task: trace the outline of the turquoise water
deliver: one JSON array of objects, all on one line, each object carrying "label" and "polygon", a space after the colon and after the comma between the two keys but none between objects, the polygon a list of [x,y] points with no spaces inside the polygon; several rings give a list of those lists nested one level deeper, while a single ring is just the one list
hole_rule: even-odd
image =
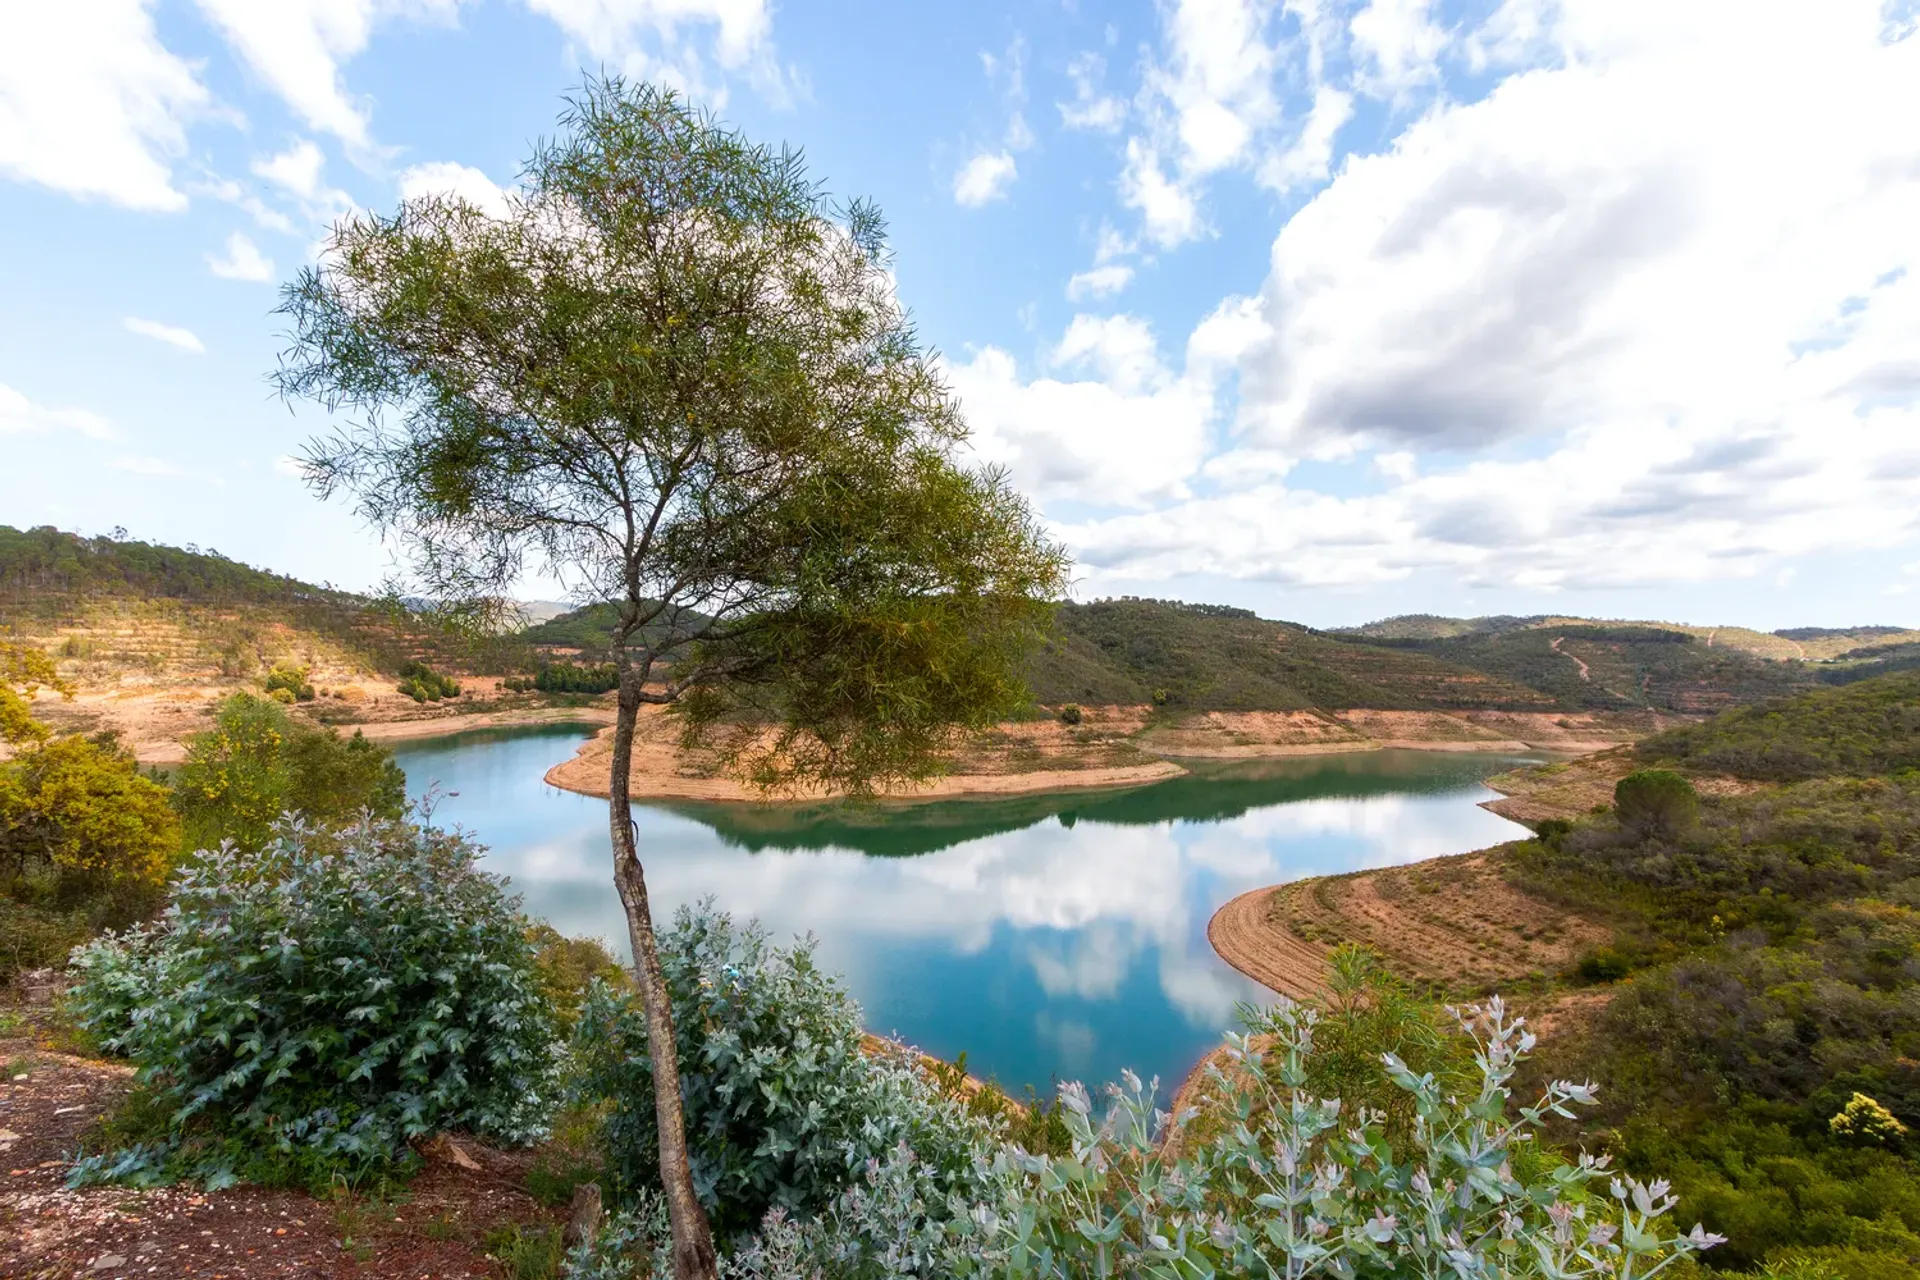
[{"label": "turquoise water", "polygon": [[[967,1051],[970,1067],[1015,1090],[1060,1079],[1113,1080],[1124,1065],[1174,1085],[1233,1021],[1235,1004],[1267,995],[1216,958],[1204,935],[1212,911],[1239,892],[1279,881],[1461,852],[1515,837],[1523,829],[1476,806],[1493,795],[1481,780],[1513,762],[1487,754],[1379,752],[1216,766],[1138,789],[848,809],[676,804],[637,808],[640,844],[657,918],[708,896],[737,917],[757,917],[780,941],[811,931],[824,967],[842,973],[874,1030],[893,1034],[945,1058]],[[488,846],[487,869],[509,876],[531,911],[567,933],[598,937],[625,955],[625,923],[611,880],[605,803],[545,785],[544,770],[571,755],[582,731],[547,729],[469,734],[408,745],[397,752],[415,796],[437,787],[436,823],[467,829]]]}]

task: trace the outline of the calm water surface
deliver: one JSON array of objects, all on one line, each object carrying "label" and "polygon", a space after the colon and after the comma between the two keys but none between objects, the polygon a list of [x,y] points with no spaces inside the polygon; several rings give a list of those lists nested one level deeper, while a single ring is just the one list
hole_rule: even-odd
[{"label": "calm water surface", "polygon": [[[1417,752],[1376,752],[1216,766],[1138,789],[838,810],[759,805],[676,804],[637,808],[642,855],[657,918],[708,896],[737,918],[757,917],[780,942],[811,931],[823,966],[843,974],[875,1031],[891,1032],[944,1058],[967,1051],[971,1068],[1016,1089],[1057,1079],[1113,1080],[1124,1065],[1173,1085],[1233,1021],[1235,1004],[1266,995],[1219,960],[1204,937],[1211,912],[1237,893],[1266,884],[1465,851],[1517,836],[1523,829],[1476,806],[1493,795],[1481,779],[1513,765],[1508,757]],[[467,734],[406,745],[397,751],[414,794],[440,789],[435,822],[468,830],[489,847],[487,869],[509,876],[530,911],[570,934],[600,937],[625,955],[625,922],[611,882],[605,803],[545,785],[544,770],[571,755],[583,732],[550,728]]]}]

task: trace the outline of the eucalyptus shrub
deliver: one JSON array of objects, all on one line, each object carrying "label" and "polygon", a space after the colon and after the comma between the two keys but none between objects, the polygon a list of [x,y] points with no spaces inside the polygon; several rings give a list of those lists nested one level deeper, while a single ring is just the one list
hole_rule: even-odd
[{"label": "eucalyptus shrub", "polygon": [[954,1220],[968,1234],[956,1244],[957,1266],[1011,1278],[1104,1276],[1395,1277],[1634,1278],[1644,1280],[1721,1241],[1698,1226],[1685,1235],[1668,1234],[1660,1221],[1674,1205],[1667,1183],[1608,1178],[1605,1159],[1584,1154],[1526,1178],[1516,1172],[1518,1152],[1548,1115],[1572,1117],[1571,1105],[1592,1102],[1593,1086],[1556,1080],[1533,1102],[1510,1109],[1509,1082],[1535,1040],[1496,1000],[1460,1015],[1460,1029],[1474,1041],[1479,1087],[1457,1093],[1386,1054],[1384,1064],[1395,1085],[1412,1097],[1414,1116],[1404,1141],[1391,1142],[1378,1110],[1343,1116],[1340,1100],[1315,1097],[1307,1088],[1317,1009],[1287,1002],[1251,1020],[1250,1034],[1228,1037],[1229,1072],[1210,1067],[1211,1082],[1229,1106],[1233,1123],[1186,1158],[1168,1158],[1163,1140],[1175,1118],[1153,1109],[1151,1093],[1130,1073],[1097,1124],[1089,1096],[1078,1084],[1063,1089],[1074,1150],[1066,1159],[1004,1152],[998,1167],[1019,1172],[1000,1201]]},{"label": "eucalyptus shrub", "polygon": [[105,1048],[135,1061],[146,1124],[119,1147],[80,1162],[73,1178],[149,1183],[191,1176],[219,1186],[236,1180],[351,1181],[410,1161],[409,1140],[450,1129],[517,1144],[539,1136],[551,1103],[555,1040],[523,918],[498,879],[475,869],[476,848],[466,838],[401,821],[370,821],[331,833],[289,819],[260,852],[243,854],[229,845],[197,856],[173,880],[173,904],[159,923],[82,946],[73,955],[81,979],[70,998],[79,1022]]},{"label": "eucalyptus shrub", "polygon": [[[866,1154],[852,1177],[822,1160],[804,1198],[773,1204],[754,1234],[734,1236],[722,1272],[737,1280],[1005,1277],[1009,1280],[1078,1280],[1082,1277],[1324,1277],[1414,1280],[1651,1280],[1721,1241],[1698,1226],[1681,1235],[1664,1222],[1674,1203],[1668,1184],[1612,1177],[1603,1157],[1556,1158],[1536,1141],[1540,1124],[1593,1101],[1593,1086],[1557,1081],[1524,1105],[1511,1098],[1511,1081],[1535,1040],[1497,1001],[1450,1014],[1471,1067],[1442,1075],[1415,1072],[1391,1052],[1380,1063],[1406,1108],[1345,1107],[1313,1086],[1331,1076],[1315,1034],[1338,1023],[1340,1008],[1285,1002],[1266,1012],[1244,1011],[1247,1033],[1228,1036],[1226,1066],[1209,1068],[1207,1126],[1154,1109],[1152,1091],[1129,1073],[1098,1116],[1088,1091],[1075,1083],[1060,1090],[1072,1149],[1062,1156],[1031,1153],[1013,1144],[978,1144],[960,1174],[912,1141],[913,1118],[867,1100],[868,1118],[901,1134],[887,1149],[847,1145]],[[788,1069],[780,1051],[818,1061],[815,1030],[843,1039],[853,1027],[835,1021],[852,1003],[839,996],[824,1022],[818,1012],[826,980],[784,952],[772,978],[756,943],[751,968],[731,967],[735,940],[708,917],[683,918],[672,936],[678,1025],[705,1026],[718,1061],[737,1064],[719,1086],[737,1119],[769,1106],[807,1115],[821,1091],[812,1068]],[[568,1274],[582,1279],[649,1274],[665,1247],[665,1226],[643,1198],[642,1212],[614,1218],[598,1244],[575,1251]],[[701,1077],[689,1099],[688,1118],[702,1117],[695,1164],[716,1160],[716,1131],[736,1142],[718,1158],[768,1162],[787,1147],[790,1120],[771,1120],[757,1145],[752,1121],[717,1131],[715,1078]],[[763,1010],[777,1023],[777,1000],[796,1000],[807,1035],[779,1036],[733,1009]]]},{"label": "eucalyptus shrub", "polygon": [[[752,1229],[773,1208],[808,1217],[820,1214],[859,1177],[866,1165],[905,1142],[944,1193],[971,1185],[977,1151],[999,1130],[969,1116],[915,1070],[905,1051],[863,1036],[857,1002],[813,964],[811,940],[786,948],[771,947],[759,927],[736,928],[728,916],[706,907],[681,911],[660,940],[659,957],[671,997],[694,1186],[722,1234]],[[644,1018],[636,998],[596,982],[582,1010],[574,1042],[585,1094],[612,1102],[604,1142],[615,1192],[626,1197],[658,1187],[657,1126]]]}]

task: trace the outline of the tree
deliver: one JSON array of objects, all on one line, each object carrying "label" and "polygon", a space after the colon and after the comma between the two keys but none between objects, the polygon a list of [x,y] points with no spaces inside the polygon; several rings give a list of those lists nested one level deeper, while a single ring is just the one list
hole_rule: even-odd
[{"label": "tree", "polygon": [[1695,788],[1683,775],[1666,769],[1642,769],[1630,773],[1618,781],[1615,788],[1615,812],[1622,827],[1636,835],[1670,838],[1684,833],[1698,818],[1699,800]]},{"label": "tree", "polygon": [[58,899],[89,898],[106,907],[114,924],[125,924],[146,909],[180,848],[180,826],[170,807],[165,789],[139,774],[134,759],[112,735],[52,737],[50,728],[31,714],[31,697],[42,684],[71,698],[73,691],[44,651],[17,641],[0,640],[0,740],[16,748],[14,758],[0,764],[0,883],[15,897],[37,883]]},{"label": "tree", "polygon": [[964,420],[894,293],[881,218],[869,204],[832,204],[795,153],[752,144],[665,90],[591,81],[562,117],[560,136],[539,145],[500,214],[448,195],[407,200],[393,217],[354,217],[338,225],[321,260],[285,289],[293,342],[276,377],[283,395],[313,399],[349,420],[306,452],[307,473],[321,497],[350,492],[369,521],[405,547],[422,592],[487,613],[530,565],[563,579],[579,600],[613,607],[611,649],[619,679],[608,798],[615,881],[626,911],[653,1070],[663,1183],[679,1277],[715,1275],[710,1229],[690,1181],[674,1036],[630,809],[631,746],[642,706],[671,705],[686,740],[764,788],[870,793],[935,774],[957,733],[989,725],[1026,700],[1018,663],[1064,586],[1066,562],[1001,473],[963,464]]},{"label": "tree", "polygon": [[334,729],[297,722],[280,703],[238,692],[220,703],[213,728],[187,737],[187,756],[174,777],[175,801],[185,822],[186,841],[195,849],[210,849],[229,839],[245,852],[265,848],[284,812],[301,813],[319,825],[336,826],[367,812],[384,819],[399,819],[405,808],[405,775],[390,753],[357,732],[344,740]]}]

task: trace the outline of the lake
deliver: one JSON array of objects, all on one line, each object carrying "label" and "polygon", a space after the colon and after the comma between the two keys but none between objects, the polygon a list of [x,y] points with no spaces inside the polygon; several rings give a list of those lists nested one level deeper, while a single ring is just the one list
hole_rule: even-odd
[{"label": "lake", "polygon": [[[1463,852],[1519,836],[1525,829],[1476,806],[1494,795],[1482,781],[1515,761],[1490,754],[1385,751],[1193,766],[1194,774],[1138,788],[849,809],[671,803],[636,807],[642,857],[657,918],[707,897],[738,918],[755,917],[781,942],[811,931],[822,966],[844,975],[870,1026],[949,1060],[965,1050],[970,1069],[1015,1091],[1064,1079],[1106,1082],[1126,1066],[1171,1088],[1234,1021],[1236,1003],[1272,998],[1216,957],[1204,935],[1212,911],[1241,891],[1281,881]],[[570,756],[584,731],[553,727],[477,732],[398,746],[414,796],[438,788],[435,823],[467,829],[489,848],[486,869],[508,876],[530,912],[569,934],[599,937],[625,957],[625,922],[611,879],[605,802],[546,786],[545,769]]]}]

